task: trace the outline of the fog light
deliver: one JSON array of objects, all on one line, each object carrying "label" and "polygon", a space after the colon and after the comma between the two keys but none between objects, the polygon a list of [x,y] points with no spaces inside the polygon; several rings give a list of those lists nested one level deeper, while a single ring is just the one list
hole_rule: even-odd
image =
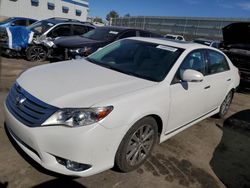
[{"label": "fog light", "polygon": [[56,157],[57,162],[62,165],[66,167],[68,169],[72,171],[76,171],[78,172],[86,170],[92,167],[90,166],[92,165],[84,164],[76,162],[66,159],[60,158],[61,157]]}]

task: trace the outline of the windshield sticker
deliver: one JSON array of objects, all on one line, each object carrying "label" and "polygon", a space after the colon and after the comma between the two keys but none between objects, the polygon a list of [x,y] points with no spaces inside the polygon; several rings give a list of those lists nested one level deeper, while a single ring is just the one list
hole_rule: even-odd
[{"label": "windshield sticker", "polygon": [[169,51],[174,52],[175,52],[179,49],[171,47],[162,45],[159,45],[155,48],[157,48]]},{"label": "windshield sticker", "polygon": [[55,24],[49,23],[48,22],[48,26],[53,26]]},{"label": "windshield sticker", "polygon": [[116,35],[119,33],[116,31],[111,31],[108,33]]}]

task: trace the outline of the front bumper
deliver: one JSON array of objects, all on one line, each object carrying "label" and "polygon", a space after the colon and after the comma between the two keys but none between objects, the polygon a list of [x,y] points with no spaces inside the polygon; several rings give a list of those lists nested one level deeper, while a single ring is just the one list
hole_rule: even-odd
[{"label": "front bumper", "polygon": [[[104,171],[113,167],[114,163],[115,154],[121,140],[119,135],[121,135],[120,130],[116,129],[105,129],[102,125],[98,124],[76,128],[72,128],[61,126],[35,127],[36,128],[28,127],[20,122],[10,113],[5,104],[5,115],[6,127],[11,136],[15,140],[22,150],[43,167],[49,170],[65,175],[85,177]],[[77,172],[68,169],[57,161],[56,156],[83,164],[87,164],[92,167],[84,171]]]}]

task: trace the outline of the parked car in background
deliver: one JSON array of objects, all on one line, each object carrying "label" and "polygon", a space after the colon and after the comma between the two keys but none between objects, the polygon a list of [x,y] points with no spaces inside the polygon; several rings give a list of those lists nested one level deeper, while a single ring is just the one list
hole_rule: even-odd
[{"label": "parked car in background", "polygon": [[241,86],[250,88],[250,22],[243,22],[241,23],[233,23],[223,28],[223,38],[222,49],[224,53],[226,53],[236,67],[238,67],[241,74]]},{"label": "parked car in background", "polygon": [[220,47],[221,42],[219,41],[212,40],[208,39],[199,38],[194,40],[193,41],[193,42],[209,46],[219,49]]},{"label": "parked car in background", "polygon": [[[29,156],[46,169],[67,175],[76,176],[89,176],[103,171],[115,166],[123,172],[128,172],[137,168],[145,162],[157,142],[162,142],[200,121],[217,113],[220,118],[224,116],[228,110],[235,90],[239,83],[238,69],[233,65],[227,56],[217,49],[198,44],[171,41],[162,39],[136,37],[127,39],[119,40],[101,49],[84,59],[75,60],[40,66],[30,69],[20,75],[11,89],[5,103],[5,113],[6,131]],[[131,32],[136,30],[126,30]]]},{"label": "parked car in background", "polygon": [[138,29],[122,27],[121,27],[102,26],[104,27],[99,27],[81,36],[67,37],[63,37],[59,38],[54,41],[55,46],[53,48],[53,52],[51,53],[51,57],[60,60],[73,59],[77,57],[82,57],[87,56],[99,49],[117,40],[125,38],[138,36],[145,37],[153,37],[158,38],[162,37],[161,35],[147,31]]},{"label": "parked car in background", "polygon": [[181,35],[165,34],[167,35],[164,35],[165,38],[174,40],[185,41],[185,38]]},{"label": "parked car in background", "polygon": [[57,38],[59,37],[70,36],[74,36],[81,35],[95,28],[96,27],[91,24],[86,22],[81,22],[77,20],[68,19],[62,18],[49,18],[51,19],[47,19],[39,21],[28,27],[33,33],[34,31],[33,41],[32,43],[26,51],[26,56],[29,61],[44,61],[47,57],[50,47],[54,46],[53,45],[53,41]]},{"label": "parked car in background", "polygon": [[10,34],[13,28],[20,27],[25,27],[30,25],[37,21],[37,20],[29,18],[19,17],[13,17],[9,18],[1,19],[0,24],[0,46],[2,49],[2,53],[9,56],[16,56],[19,52],[20,54],[20,49],[11,49],[9,41]]}]

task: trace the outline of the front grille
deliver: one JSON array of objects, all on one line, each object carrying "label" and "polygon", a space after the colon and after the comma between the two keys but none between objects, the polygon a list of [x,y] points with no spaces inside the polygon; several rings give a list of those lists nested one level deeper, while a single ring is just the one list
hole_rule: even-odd
[{"label": "front grille", "polygon": [[21,122],[27,126],[32,127],[38,127],[54,113],[59,109],[55,107],[47,104],[36,98],[23,89],[17,84],[13,84],[15,85],[12,87],[6,100],[6,105],[11,114]]},{"label": "front grille", "polygon": [[0,26],[0,40],[1,42],[5,42],[8,41],[8,36],[5,28],[1,28]]}]

